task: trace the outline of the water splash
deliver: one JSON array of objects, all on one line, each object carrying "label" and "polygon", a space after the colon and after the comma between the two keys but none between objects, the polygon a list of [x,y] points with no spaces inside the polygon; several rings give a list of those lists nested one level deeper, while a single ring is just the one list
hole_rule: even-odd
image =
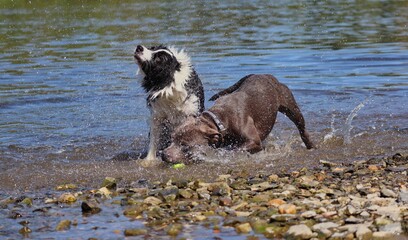
[{"label": "water splash", "polygon": [[353,127],[351,124],[355,116],[357,116],[358,112],[363,108],[370,98],[371,97],[367,97],[366,99],[354,108],[348,116],[344,125],[342,132],[345,144],[350,144],[351,142],[351,131]]},{"label": "water splash", "polygon": [[334,126],[335,119],[336,115],[334,114],[332,114],[332,117],[330,127],[330,132],[324,136],[323,142],[325,143],[326,142],[335,137],[335,135],[337,131]]}]

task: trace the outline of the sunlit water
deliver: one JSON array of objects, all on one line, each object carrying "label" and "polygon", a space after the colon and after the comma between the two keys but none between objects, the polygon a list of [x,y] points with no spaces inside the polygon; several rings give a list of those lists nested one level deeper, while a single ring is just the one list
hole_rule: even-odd
[{"label": "sunlit water", "polygon": [[[177,177],[211,177],[230,171],[247,171],[250,175],[260,171],[275,172],[287,171],[305,166],[317,166],[320,159],[342,162],[371,157],[377,157],[408,151],[408,36],[408,2],[336,2],[246,1],[195,2],[171,1],[122,1],[113,3],[72,1],[3,1],[0,5],[0,174],[1,190],[9,191],[52,187],[64,182],[78,182],[87,186],[97,186],[104,176],[122,177],[124,183],[143,178],[160,180]],[[149,113],[145,101],[145,94],[136,79],[137,67],[133,60],[133,49],[138,43],[149,46],[161,43],[183,48],[191,55],[193,63],[204,85],[207,99],[218,90],[229,86],[245,75],[252,73],[271,73],[291,88],[305,116],[308,128],[318,149],[311,151],[305,150],[295,126],[281,115],[265,145],[265,151],[251,156],[244,153],[223,151],[207,153],[207,163],[187,167],[189,171],[177,171],[165,165],[146,170],[135,161],[110,161],[112,157],[121,152],[134,149],[139,150],[146,147]],[[208,108],[212,102],[206,102]]]},{"label": "sunlit water", "polygon": [[[262,172],[281,173],[304,167],[316,167],[320,160],[343,162],[408,152],[408,1],[306,1],[302,3],[291,1],[146,1],[0,1],[0,197],[24,191],[45,191],[63,183],[76,183],[86,188],[98,187],[105,176],[120,177],[122,186],[139,179],[166,180],[170,178],[199,178],[209,180],[222,173],[242,172],[252,175]],[[295,126],[281,114],[270,137],[265,141],[265,151],[252,155],[240,152],[220,151],[207,151],[207,162],[176,170],[164,164],[152,169],[142,168],[137,161],[111,161],[112,157],[124,151],[145,149],[147,140],[149,112],[145,103],[145,94],[136,80],[137,68],[132,56],[135,45],[141,44],[149,46],[161,43],[187,49],[204,86],[207,99],[213,94],[251,73],[271,73],[292,89],[306,119],[308,129],[318,149],[311,151],[305,150]],[[136,224],[121,218],[112,220],[102,214],[87,221],[109,221],[111,228],[102,228],[97,234],[115,238],[111,230]],[[65,237],[94,237],[94,233],[81,228],[79,233],[69,231]],[[6,219],[0,223],[16,235],[18,230],[12,220]],[[44,233],[41,237],[56,237],[53,233]],[[198,236],[202,229],[198,228],[191,233]],[[67,209],[66,216],[78,214]],[[213,103],[206,102],[207,108]]]}]

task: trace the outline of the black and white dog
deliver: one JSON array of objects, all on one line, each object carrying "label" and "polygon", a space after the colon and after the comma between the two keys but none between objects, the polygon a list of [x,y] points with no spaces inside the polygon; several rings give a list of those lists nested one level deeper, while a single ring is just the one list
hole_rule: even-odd
[{"label": "black and white dog", "polygon": [[195,116],[200,114],[204,109],[204,93],[202,84],[191,63],[190,58],[183,50],[179,50],[161,45],[147,48],[139,44],[135,50],[134,57],[139,67],[139,73],[143,78],[141,83],[147,94],[147,104],[151,112],[149,149],[146,157],[142,163],[143,166],[147,166],[154,165],[157,159],[157,151],[168,147],[172,131],[188,116]]}]

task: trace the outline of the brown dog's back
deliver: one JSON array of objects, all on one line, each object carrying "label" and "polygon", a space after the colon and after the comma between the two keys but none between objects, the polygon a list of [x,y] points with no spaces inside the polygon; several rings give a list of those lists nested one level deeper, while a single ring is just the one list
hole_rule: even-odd
[{"label": "brown dog's back", "polygon": [[305,144],[308,149],[313,148],[314,146],[309,137],[305,127],[305,121],[303,116],[290,89],[286,85],[279,82],[273,75],[267,74],[252,74],[244,77],[236,83],[228,88],[221,91],[211,97],[210,101],[218,100],[221,97],[225,97],[232,100],[229,101],[225,99],[222,101],[225,103],[220,106],[214,105],[213,110],[228,109],[226,105],[235,104],[241,100],[241,95],[237,95],[241,91],[250,97],[245,100],[245,103],[251,105],[246,107],[237,108],[241,113],[252,116],[252,117],[262,140],[267,136],[272,129],[276,118],[277,111],[281,112],[289,118],[296,125]]}]

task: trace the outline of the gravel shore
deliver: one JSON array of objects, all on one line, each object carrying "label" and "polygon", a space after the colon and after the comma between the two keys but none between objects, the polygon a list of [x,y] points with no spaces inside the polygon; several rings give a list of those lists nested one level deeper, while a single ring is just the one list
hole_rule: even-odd
[{"label": "gravel shore", "polygon": [[[74,184],[60,185],[38,197],[36,193],[12,197],[1,195],[0,206],[0,215],[5,216],[0,222],[0,238],[11,239],[26,237],[31,238],[117,239],[133,236],[152,239],[174,237],[178,239],[193,239],[197,238],[218,239],[257,239],[274,238],[297,239],[408,239],[408,156],[404,154],[396,154],[392,157],[363,160],[344,165],[321,161],[317,168],[309,169],[305,167],[293,172],[271,175],[266,172],[261,172],[256,176],[249,176],[242,169],[220,176],[213,182],[198,179],[172,180],[165,182],[153,182],[138,180],[130,184],[121,183],[118,179],[107,177],[98,189],[81,188]],[[178,171],[188,171],[188,165]]]}]

